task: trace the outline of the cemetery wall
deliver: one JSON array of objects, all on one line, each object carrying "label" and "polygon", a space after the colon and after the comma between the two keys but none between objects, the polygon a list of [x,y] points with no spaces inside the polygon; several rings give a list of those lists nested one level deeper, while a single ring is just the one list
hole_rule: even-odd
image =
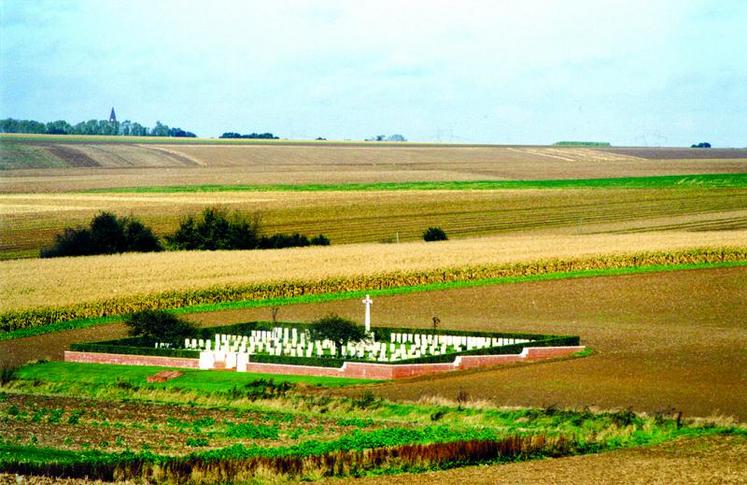
[{"label": "cemetery wall", "polygon": [[[563,347],[541,347],[525,348],[522,354],[462,356],[458,356],[453,363],[398,364],[386,364],[359,362],[346,362],[342,368],[249,362],[246,367],[247,372],[260,373],[359,378],[378,379],[395,379],[413,377],[445,372],[489,367],[518,362],[532,361],[567,356],[583,350],[585,346],[565,346]],[[137,355],[69,351],[65,351],[64,360],[74,362],[161,366],[183,368],[198,368],[199,359]]]},{"label": "cemetery wall", "polygon": [[64,351],[64,361],[87,363],[121,364],[128,365],[156,366],[184,368],[198,368],[199,359],[157,356],[124,354],[102,353],[92,352]]}]

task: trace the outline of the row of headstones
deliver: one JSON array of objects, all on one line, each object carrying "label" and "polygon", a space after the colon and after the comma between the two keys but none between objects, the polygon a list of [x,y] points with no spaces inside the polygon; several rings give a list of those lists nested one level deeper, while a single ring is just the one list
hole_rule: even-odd
[{"label": "row of headstones", "polygon": [[469,350],[483,348],[494,347],[525,343],[529,342],[529,339],[504,338],[457,335],[442,335],[410,333],[396,333],[390,333],[390,343],[410,343],[421,346],[423,342],[430,346],[434,344],[452,346],[460,346],[465,347]]}]

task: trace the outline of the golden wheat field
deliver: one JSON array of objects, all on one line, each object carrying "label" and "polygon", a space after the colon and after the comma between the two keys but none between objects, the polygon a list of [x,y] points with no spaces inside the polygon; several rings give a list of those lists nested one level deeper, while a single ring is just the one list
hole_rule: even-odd
[{"label": "golden wheat field", "polygon": [[122,216],[134,215],[162,236],[175,231],[182,216],[196,213],[208,206],[218,206],[251,214],[261,214],[264,233],[282,233],[326,234],[334,244],[419,240],[425,228],[436,225],[443,228],[451,238],[530,232],[537,234],[576,234],[673,230],[693,231],[747,228],[747,190],[738,188],[699,189],[691,188],[665,189],[596,189],[452,190],[269,192],[113,193],[46,193],[0,194],[0,258],[37,257],[41,247],[50,245],[63,228],[86,225],[98,211],[107,210]]},{"label": "golden wheat field", "polygon": [[149,293],[252,283],[326,279],[338,277],[358,277],[390,272],[399,272],[541,260],[549,258],[565,258],[614,254],[635,251],[661,251],[705,247],[744,247],[747,240],[747,231],[719,231],[713,232],[684,233],[680,232],[610,235],[561,235],[539,239],[531,236],[499,236],[433,243],[415,242],[388,245],[368,244],[299,248],[265,251],[166,252],[68,258],[0,261],[0,310],[4,311],[31,307],[67,305],[107,298]]}]

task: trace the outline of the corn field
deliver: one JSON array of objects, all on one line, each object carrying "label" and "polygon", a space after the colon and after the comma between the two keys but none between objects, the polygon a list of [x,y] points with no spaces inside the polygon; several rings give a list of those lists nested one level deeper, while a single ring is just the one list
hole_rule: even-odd
[{"label": "corn field", "polygon": [[747,261],[747,248],[722,248],[718,249],[696,249],[662,252],[649,252],[580,258],[550,259],[528,262],[478,265],[427,270],[385,272],[377,274],[327,278],[316,280],[291,280],[287,281],[228,285],[207,288],[157,292],[148,294],[114,297],[72,305],[6,311],[0,315],[0,331],[6,332],[25,328],[43,326],[62,321],[121,315],[145,309],[169,309],[190,306],[250,300],[264,300],[311,295],[332,294],[356,291],[418,286],[432,284],[530,276],[546,274],[659,265],[674,265]]}]

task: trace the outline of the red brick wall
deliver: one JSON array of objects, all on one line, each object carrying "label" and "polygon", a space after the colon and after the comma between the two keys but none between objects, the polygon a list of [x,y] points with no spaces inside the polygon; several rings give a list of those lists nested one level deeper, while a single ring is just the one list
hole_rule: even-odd
[{"label": "red brick wall", "polygon": [[[566,347],[525,348],[525,354],[469,356],[460,356],[452,363],[410,364],[388,364],[353,362],[346,362],[342,368],[334,368],[281,364],[249,362],[247,366],[247,372],[256,373],[267,373],[283,375],[300,375],[380,379],[398,379],[459,370],[473,369],[523,361],[533,361],[570,355],[584,349],[584,346]],[[199,359],[100,353],[65,351],[64,361],[79,362],[193,368],[198,368]]]},{"label": "red brick wall", "polygon": [[88,352],[64,351],[64,360],[72,362],[97,363],[134,365],[172,367],[183,368],[198,368],[199,360],[197,359],[156,356],[134,355]]}]

